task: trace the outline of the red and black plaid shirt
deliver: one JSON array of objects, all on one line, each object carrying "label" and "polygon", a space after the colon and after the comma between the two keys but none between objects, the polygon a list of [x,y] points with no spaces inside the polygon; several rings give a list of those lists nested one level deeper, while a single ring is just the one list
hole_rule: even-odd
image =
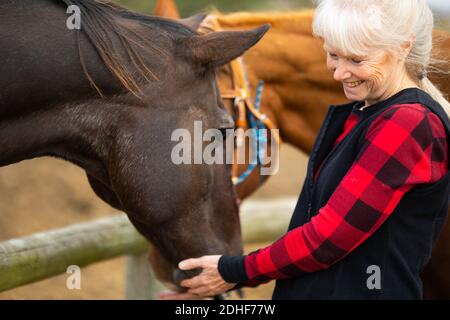
[{"label": "red and black plaid shirt", "polygon": [[[366,134],[364,145],[357,157],[357,161],[353,164],[328,201],[309,222],[292,230],[270,246],[247,255],[244,261],[248,280],[247,285],[254,285],[269,279],[282,279],[327,268],[347,255],[375,232],[394,210],[407,191],[417,184],[434,183],[447,173],[447,143],[445,130],[440,118],[420,104],[394,105],[383,112],[370,126]],[[358,121],[358,115],[352,111],[347,120],[342,133],[336,141],[335,145],[349,133]],[[391,166],[398,163],[399,172],[393,175],[379,175],[385,166]],[[357,211],[353,205],[358,202],[362,202],[367,206],[359,206]],[[314,257],[321,257],[321,261],[331,261],[326,264],[319,261]],[[290,270],[288,275],[280,270]]]}]

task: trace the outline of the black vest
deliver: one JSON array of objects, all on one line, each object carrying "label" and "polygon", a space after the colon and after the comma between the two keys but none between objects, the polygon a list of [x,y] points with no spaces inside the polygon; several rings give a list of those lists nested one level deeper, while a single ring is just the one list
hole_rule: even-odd
[{"label": "black vest", "polygon": [[[406,193],[392,214],[374,234],[347,256],[326,270],[310,273],[294,278],[277,281],[272,299],[422,299],[422,284],[419,273],[430,258],[432,246],[446,218],[449,204],[450,184],[450,174],[448,173],[436,183],[417,185]],[[347,117],[353,108],[360,106],[360,102],[330,107],[310,156],[305,182],[289,226],[290,230],[307,223],[326,203],[355,160],[369,126],[384,110],[396,104],[419,103],[428,108],[440,118],[444,125],[447,133],[450,138],[450,122],[443,108],[424,91],[414,88],[408,88],[385,100],[360,111],[360,119],[350,133],[333,149],[332,145],[342,131]],[[381,289],[369,289],[367,283],[373,271],[367,269],[373,265],[379,267],[381,277]],[[313,181],[313,174],[322,161],[324,162],[316,181]]]}]

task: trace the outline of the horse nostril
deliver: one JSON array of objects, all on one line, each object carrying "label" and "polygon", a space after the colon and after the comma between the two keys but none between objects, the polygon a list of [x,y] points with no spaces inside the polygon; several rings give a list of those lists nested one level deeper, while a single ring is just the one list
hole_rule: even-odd
[{"label": "horse nostril", "polygon": [[181,287],[180,284],[183,280],[191,278],[201,273],[202,269],[200,268],[198,268],[190,270],[182,270],[177,268],[177,269],[174,270],[172,275],[173,281],[177,286]]},{"label": "horse nostril", "polygon": [[175,284],[179,286],[181,282],[181,281],[185,279],[184,271],[181,270],[177,268],[173,272],[172,278],[173,276],[173,281]]}]

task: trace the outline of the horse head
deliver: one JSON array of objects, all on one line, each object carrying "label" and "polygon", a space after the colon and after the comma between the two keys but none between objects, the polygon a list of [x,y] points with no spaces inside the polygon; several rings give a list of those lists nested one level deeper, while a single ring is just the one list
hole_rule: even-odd
[{"label": "horse head", "polygon": [[[215,78],[215,69],[240,55],[251,46],[267,31],[267,26],[250,31],[213,33],[202,36],[193,36],[177,42],[165,76],[164,83],[160,83],[157,91],[151,90],[145,94],[151,107],[139,108],[128,114],[120,125],[121,137],[114,152],[117,156],[109,171],[111,183],[123,207],[138,230],[148,238],[154,246],[151,256],[154,269],[158,277],[166,282],[177,282],[187,276],[176,269],[177,263],[182,259],[210,254],[242,254],[242,245],[236,196],[232,183],[229,166],[222,162],[207,164],[202,157],[209,144],[202,141],[202,133],[215,128],[220,135],[223,130],[234,128],[234,122],[223,107]],[[187,161],[179,164],[173,162],[174,151],[181,142],[187,142],[188,148],[184,150]],[[195,157],[200,153],[200,159]]]}]

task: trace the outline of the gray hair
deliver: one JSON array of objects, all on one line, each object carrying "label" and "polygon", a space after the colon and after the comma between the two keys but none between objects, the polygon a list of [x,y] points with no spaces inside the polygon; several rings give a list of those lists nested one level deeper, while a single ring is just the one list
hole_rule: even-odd
[{"label": "gray hair", "polygon": [[426,92],[441,105],[450,117],[450,104],[439,89],[428,79],[428,71],[438,72],[440,71],[435,65],[441,61],[432,58],[434,18],[426,0],[336,0],[316,0],[317,4],[313,24],[313,34],[323,39],[335,48],[347,55],[366,55],[371,49],[378,48],[391,52],[397,51],[404,42],[412,41],[412,47],[405,61],[406,70],[419,87]]}]

